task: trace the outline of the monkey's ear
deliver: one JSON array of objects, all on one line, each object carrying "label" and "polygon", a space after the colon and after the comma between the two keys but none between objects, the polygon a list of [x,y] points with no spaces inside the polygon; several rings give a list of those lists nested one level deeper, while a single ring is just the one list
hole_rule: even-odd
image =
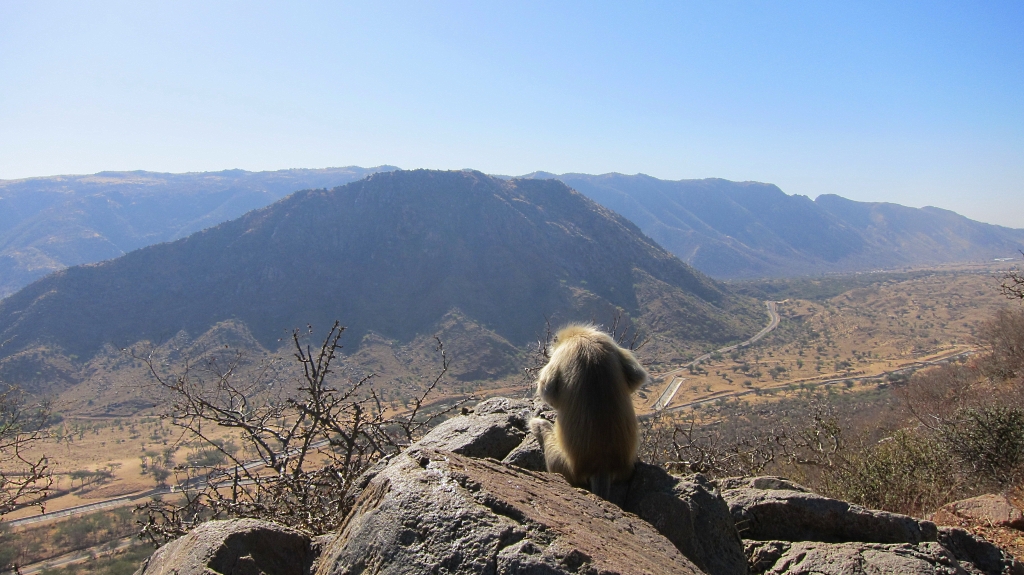
[{"label": "monkey's ear", "polygon": [[647,381],[648,375],[644,368],[638,362],[631,352],[622,349],[621,355],[623,370],[627,386],[631,392],[636,390]]},{"label": "monkey's ear", "polygon": [[560,370],[553,368],[550,364],[540,371],[538,382],[538,392],[542,399],[550,405],[554,407],[561,390],[560,374]]}]

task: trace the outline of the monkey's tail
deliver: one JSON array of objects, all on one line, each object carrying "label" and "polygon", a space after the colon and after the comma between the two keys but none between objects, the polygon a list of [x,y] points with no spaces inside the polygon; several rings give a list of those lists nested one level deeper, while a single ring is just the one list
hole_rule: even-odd
[{"label": "monkey's tail", "polygon": [[609,500],[611,493],[611,486],[612,482],[610,473],[601,473],[590,476],[589,480],[590,491],[602,499]]}]

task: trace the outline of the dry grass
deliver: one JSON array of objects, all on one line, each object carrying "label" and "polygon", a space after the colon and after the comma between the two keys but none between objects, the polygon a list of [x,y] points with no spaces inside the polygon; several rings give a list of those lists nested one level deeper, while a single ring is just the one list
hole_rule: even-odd
[{"label": "dry grass", "polygon": [[[676,375],[685,378],[671,406],[758,389],[784,395],[828,379],[853,376],[876,376],[905,366],[971,349],[975,345],[974,332],[995,310],[1010,304],[999,292],[998,267],[990,265],[938,269],[933,272],[901,281],[891,279],[853,289],[821,301],[791,298],[779,303],[778,310],[782,320],[778,329],[754,346],[715,357],[692,370],[675,369],[653,375],[657,382],[646,396],[637,399],[638,411],[648,413],[662,391]],[[769,396],[745,396],[752,404],[766,400]]]},{"label": "dry grass", "polygon": [[[46,501],[46,512],[55,511],[117,497],[148,492],[158,486],[157,478],[149,471],[155,466],[170,468],[176,463],[183,463],[195,455],[196,443],[180,443],[180,430],[165,419],[147,416],[133,418],[87,419],[67,418],[57,426],[59,437],[33,444],[32,453],[47,453],[56,476],[54,495]],[[5,521],[39,514],[38,508],[28,508],[15,511],[5,516]],[[109,477],[81,478],[82,472],[109,472]],[[219,432],[214,436],[226,440],[232,439],[227,433]]]},{"label": "dry grass", "polygon": [[0,563],[6,561],[24,566],[60,556],[72,551],[90,549],[108,544],[114,541],[137,534],[138,528],[135,517],[130,508],[119,508],[11,530],[3,534],[3,549],[0,553]]}]

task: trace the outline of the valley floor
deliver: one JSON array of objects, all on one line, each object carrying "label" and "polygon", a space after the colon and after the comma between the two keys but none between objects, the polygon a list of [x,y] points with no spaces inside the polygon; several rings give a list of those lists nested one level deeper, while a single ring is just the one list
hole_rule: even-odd
[{"label": "valley floor", "polygon": [[[807,389],[823,385],[836,386],[842,394],[887,385],[908,375],[909,371],[942,361],[962,359],[976,349],[973,336],[978,326],[997,310],[1010,304],[998,291],[1001,263],[987,264],[950,266],[906,274],[878,274],[878,282],[870,283],[859,277],[852,288],[828,297],[790,297],[777,302],[780,326],[757,344],[708,354],[700,361],[651,375],[654,382],[636,404],[639,413],[696,408],[709,403],[733,399],[755,404],[800,393]],[[664,401],[665,391],[677,388],[670,401]]]}]

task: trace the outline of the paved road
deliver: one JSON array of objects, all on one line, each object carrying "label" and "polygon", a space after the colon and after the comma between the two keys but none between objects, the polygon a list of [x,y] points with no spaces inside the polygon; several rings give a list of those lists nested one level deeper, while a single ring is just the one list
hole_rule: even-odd
[{"label": "paved road", "polygon": [[157,488],[148,491],[101,501],[67,508],[55,511],[3,522],[6,526],[15,527],[50,521],[66,517],[127,505],[137,500],[158,494],[169,493],[170,488]]},{"label": "paved road", "polygon": [[[836,378],[818,381],[802,382],[808,387],[814,387],[839,383],[863,381],[880,378],[892,374],[908,373],[924,367],[946,363],[954,359],[974,354],[974,349],[961,352],[957,352],[931,360],[912,363],[898,369],[882,372],[878,374]],[[750,389],[726,393],[682,404],[672,407],[667,411],[679,411],[700,405],[717,401],[724,398],[745,396],[756,392],[759,390]],[[761,391],[787,388],[795,382],[786,382],[772,386],[760,388]]]},{"label": "paved road", "polygon": [[[772,331],[779,325],[780,317],[777,312],[777,301],[766,301],[765,303],[771,320],[768,325],[748,340],[707,353],[698,357],[678,371],[695,366],[707,360],[716,353],[727,353],[742,347],[748,346],[758,341]],[[675,376],[671,381],[652,408],[655,412],[663,410],[670,404],[685,378]]]},{"label": "paved road", "polygon": [[672,400],[686,378],[678,376],[673,376],[671,381],[657,401],[655,403],[653,407],[653,411],[660,411]]},{"label": "paved road", "polygon": [[[128,505],[139,500],[153,496],[171,493],[185,488],[190,489],[201,489],[207,482],[205,477],[193,477],[177,487],[158,487],[147,491],[72,507],[28,517],[1,522],[5,525],[12,527],[30,525],[103,510]],[[257,460],[246,463],[239,467],[249,470],[263,466],[265,462]],[[329,444],[329,440],[320,440],[309,445],[312,450]],[[292,449],[293,454],[298,449]]]},{"label": "paved road", "polygon": [[118,550],[126,548],[140,543],[138,539],[134,537],[127,537],[119,540],[115,540],[116,545],[111,548],[104,548],[107,544],[92,548],[73,552],[40,562],[20,567],[19,571],[21,575],[31,575],[42,571],[45,569],[52,569],[59,568],[89,560],[92,556],[99,557],[108,555]]}]

